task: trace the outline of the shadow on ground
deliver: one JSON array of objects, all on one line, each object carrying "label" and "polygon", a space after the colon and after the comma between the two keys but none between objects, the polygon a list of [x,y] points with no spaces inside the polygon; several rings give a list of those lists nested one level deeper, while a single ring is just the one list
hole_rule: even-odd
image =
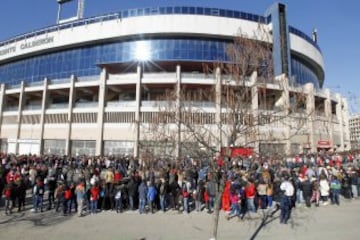
[{"label": "shadow on ground", "polygon": [[42,227],[53,226],[61,223],[71,219],[75,214],[73,215],[65,216],[60,213],[55,212],[54,210],[49,210],[51,211],[47,211],[40,213],[32,213],[29,211],[20,212],[12,213],[13,214],[7,216],[5,215],[1,216],[0,224],[0,228],[5,227],[12,225],[18,224],[20,222],[29,222],[33,223],[34,226]]}]

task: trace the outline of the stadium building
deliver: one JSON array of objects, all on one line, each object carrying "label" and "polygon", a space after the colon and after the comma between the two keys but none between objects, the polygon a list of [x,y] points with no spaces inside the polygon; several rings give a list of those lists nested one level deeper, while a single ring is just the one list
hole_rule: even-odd
[{"label": "stadium building", "polygon": [[355,150],[359,150],[360,148],[360,115],[352,115],[354,116],[350,116],[349,122],[350,136],[351,149]]},{"label": "stadium building", "polygon": [[[138,156],[145,141],[156,149],[162,143],[157,139],[149,139],[149,134],[142,130],[142,124],[149,123],[160,110],[157,101],[167,90],[182,86],[194,88],[205,88],[224,83],[225,77],[218,68],[215,74],[206,74],[203,64],[210,64],[227,60],[227,47],[240,30],[250,39],[260,26],[268,37],[264,44],[271,46],[274,76],[285,84],[281,89],[271,81],[261,85],[268,93],[266,107],[262,105],[257,95],[259,76],[255,73],[249,74],[249,80],[246,86],[252,89],[251,108],[258,113],[276,109],[280,102],[292,104],[294,96],[302,95],[304,99],[300,110],[308,115],[303,119],[304,127],[296,132],[289,124],[270,123],[259,126],[260,132],[270,129],[276,133],[269,141],[252,143],[252,147],[263,152],[272,147],[287,153],[299,153],[303,151],[336,150],[342,151],[350,148],[347,101],[342,96],[323,88],[325,77],[323,55],[317,43],[316,31],[311,37],[287,23],[285,4],[275,3],[262,16],[233,10],[201,7],[159,7],[124,10],[114,13],[62,22],[52,26],[22,34],[0,42],[0,125],[1,151],[22,154],[69,154],[108,155],[126,154]],[[202,106],[203,114],[197,110],[200,124],[215,125],[225,110],[215,102],[192,101],[193,106]],[[173,149],[163,151],[177,157],[181,152],[182,134],[179,130],[176,142],[170,141]],[[220,145],[228,145],[225,136]],[[196,148],[202,147],[194,142]],[[275,136],[287,136],[282,139]]]}]

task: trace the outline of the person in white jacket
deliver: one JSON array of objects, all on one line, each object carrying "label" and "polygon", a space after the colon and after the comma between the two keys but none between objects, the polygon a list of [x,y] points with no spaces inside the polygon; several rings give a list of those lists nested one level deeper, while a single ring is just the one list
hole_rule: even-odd
[{"label": "person in white jacket", "polygon": [[328,199],[330,191],[330,187],[325,175],[321,175],[320,177],[319,188],[320,194],[320,198],[323,203],[323,205],[328,205]]}]

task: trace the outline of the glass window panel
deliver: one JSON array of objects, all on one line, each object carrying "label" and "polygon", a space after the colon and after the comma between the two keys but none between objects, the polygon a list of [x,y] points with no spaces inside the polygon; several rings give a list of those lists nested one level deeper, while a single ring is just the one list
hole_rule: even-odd
[{"label": "glass window panel", "polygon": [[204,10],[205,15],[211,15],[211,9],[209,8],[205,8],[205,12]]},{"label": "glass window panel", "polygon": [[144,15],[150,15],[150,8],[145,8],[144,11]]},{"label": "glass window panel", "polygon": [[204,13],[204,8],[200,7],[196,7],[195,9],[195,13],[201,15],[205,14]]},{"label": "glass window panel", "polygon": [[173,7],[167,7],[166,10],[167,14],[172,14],[173,12]]},{"label": "glass window panel", "polygon": [[137,10],[137,16],[143,16],[144,14],[144,9],[140,9],[142,8],[138,9]]},{"label": "glass window panel", "polygon": [[166,8],[164,7],[160,7],[159,10],[160,14],[166,14]]}]

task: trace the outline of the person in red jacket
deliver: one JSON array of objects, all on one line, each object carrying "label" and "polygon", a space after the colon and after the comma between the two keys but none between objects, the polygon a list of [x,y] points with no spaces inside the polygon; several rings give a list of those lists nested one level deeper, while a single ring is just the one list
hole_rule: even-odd
[{"label": "person in red jacket", "polygon": [[189,193],[187,188],[185,184],[182,188],[183,206],[184,204],[184,212],[188,213],[190,212],[189,209],[189,201],[190,193]]},{"label": "person in red jacket", "polygon": [[72,192],[70,187],[69,186],[65,186],[64,196],[63,207],[63,211],[64,215],[65,215],[71,211],[70,206],[72,196]]},{"label": "person in red jacket", "polygon": [[114,176],[114,183],[117,184],[121,181],[122,177],[121,172],[120,174],[119,170],[116,170]]},{"label": "person in red jacket", "polygon": [[13,196],[15,191],[14,186],[14,185],[13,181],[9,181],[11,182],[6,186],[4,191],[5,203],[5,215],[12,214],[12,210],[14,206],[13,205]]},{"label": "person in red jacket", "polygon": [[230,199],[230,195],[231,181],[226,181],[224,190],[222,196],[222,202],[221,200],[222,206],[222,210],[226,211],[230,211],[231,210],[230,203],[231,205]]},{"label": "person in red jacket", "polygon": [[204,191],[204,197],[203,195],[205,205],[207,209],[207,212],[210,213],[211,213],[210,200],[210,198],[207,192],[206,185]]},{"label": "person in red jacket", "polygon": [[7,173],[6,178],[6,184],[10,184],[10,182],[15,181],[15,173],[13,169],[12,169]]},{"label": "person in red jacket", "polygon": [[97,210],[97,205],[100,194],[100,190],[98,186],[95,183],[95,185],[91,187],[90,192],[90,208],[91,214],[96,214]]}]

